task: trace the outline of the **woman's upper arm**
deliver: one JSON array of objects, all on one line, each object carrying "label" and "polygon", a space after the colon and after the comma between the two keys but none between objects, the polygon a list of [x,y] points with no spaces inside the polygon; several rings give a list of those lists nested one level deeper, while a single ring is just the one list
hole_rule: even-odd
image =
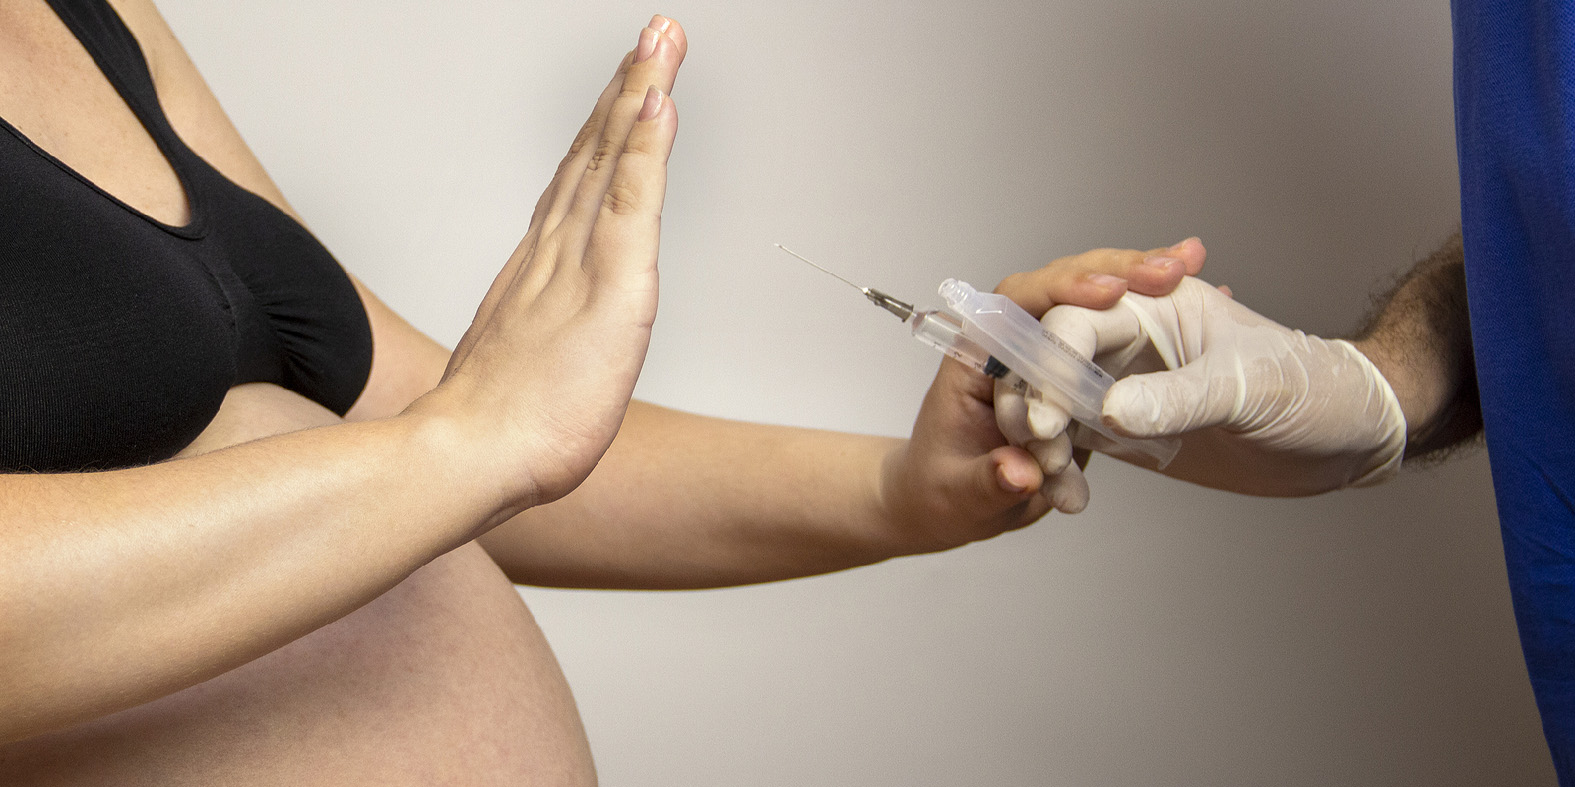
[{"label": "woman's upper arm", "polygon": [[[185,51],[150,0],[110,0],[142,46],[162,106],[171,124],[186,144],[233,182],[265,199],[305,226],[305,221],[293,209],[239,134]],[[371,324],[374,350],[372,370],[363,393],[346,416],[347,420],[367,420],[397,414],[416,398],[436,385],[446,368],[450,351],[409,324],[352,277]]]}]

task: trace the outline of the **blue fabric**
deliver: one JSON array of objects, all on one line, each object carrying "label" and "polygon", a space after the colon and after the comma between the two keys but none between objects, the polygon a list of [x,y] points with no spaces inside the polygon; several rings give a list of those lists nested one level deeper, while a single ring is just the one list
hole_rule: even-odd
[{"label": "blue fabric", "polygon": [[1525,658],[1561,785],[1575,786],[1575,325],[1575,133],[1575,7],[1545,0],[1453,0],[1456,122],[1468,291],[1481,399],[1511,590]]}]

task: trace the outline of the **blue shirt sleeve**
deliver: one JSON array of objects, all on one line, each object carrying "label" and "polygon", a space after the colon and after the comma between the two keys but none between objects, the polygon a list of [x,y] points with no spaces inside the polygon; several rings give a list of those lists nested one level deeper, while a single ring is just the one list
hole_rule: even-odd
[{"label": "blue shirt sleeve", "polygon": [[1570,324],[1575,315],[1575,5],[1541,0],[1454,0],[1456,124],[1468,293],[1481,400],[1513,602],[1528,670],[1561,784],[1575,786],[1575,333]]}]

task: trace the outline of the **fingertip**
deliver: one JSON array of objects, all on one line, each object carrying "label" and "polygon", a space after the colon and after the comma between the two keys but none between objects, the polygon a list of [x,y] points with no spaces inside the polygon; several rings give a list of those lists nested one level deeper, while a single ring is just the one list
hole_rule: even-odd
[{"label": "fingertip", "polygon": [[1066,429],[1070,419],[1069,414],[1061,407],[1037,398],[1025,398],[1026,406],[1026,422],[1033,437],[1039,440],[1051,440],[1063,433]]},{"label": "fingertip", "polygon": [[1055,476],[1047,481],[1045,492],[1052,508],[1063,513],[1070,514],[1079,513],[1085,509],[1090,496],[1086,478],[1079,468],[1069,466],[1066,471]]},{"label": "fingertip", "polygon": [[640,31],[635,52],[634,63],[640,63],[646,61],[654,54],[660,42],[660,33],[647,26]]},{"label": "fingertip", "polygon": [[1065,514],[1078,514],[1085,510],[1091,497],[1087,484],[1082,475],[1078,474],[1077,481],[1061,485],[1051,497],[1052,504],[1055,509]]},{"label": "fingertip", "polygon": [[[675,38],[673,34],[676,24],[658,14],[647,27],[642,29],[636,48],[630,61],[630,67],[642,64],[653,70],[650,77],[670,90],[675,82],[677,73],[686,56],[686,46],[681,38]],[[669,25],[666,31],[659,29],[662,24]]]},{"label": "fingertip", "polygon": [[[659,14],[653,17],[651,26],[659,30],[674,43],[680,59],[687,53],[687,36],[681,24],[675,20]],[[658,27],[658,19],[664,26]]]},{"label": "fingertip", "polygon": [[995,473],[997,483],[1000,489],[1016,497],[1029,497],[1038,490],[1043,480],[1037,464],[1025,452],[1019,451],[1001,452],[996,456]]},{"label": "fingertip", "polygon": [[994,384],[994,392],[992,404],[997,428],[1011,445],[1023,445],[1034,438],[1029,421],[1029,406],[1025,397],[1011,386],[997,379]]},{"label": "fingertip", "polygon": [[1172,246],[1171,250],[1177,258],[1181,259],[1185,265],[1187,274],[1196,276],[1203,268],[1206,257],[1206,250],[1200,238],[1192,236]]},{"label": "fingertip", "polygon": [[1158,421],[1160,414],[1160,402],[1148,386],[1137,378],[1118,380],[1107,392],[1102,406],[1101,423],[1124,437],[1143,437],[1148,435],[1137,433],[1134,429],[1142,430],[1140,425],[1145,424],[1151,425]]},{"label": "fingertip", "polygon": [[651,85],[647,89],[643,104],[637,118],[640,121],[646,121],[654,118],[661,109],[665,95],[656,85]]},{"label": "fingertip", "polygon": [[1145,256],[1139,265],[1134,265],[1128,276],[1131,290],[1143,295],[1157,296],[1169,295],[1186,275],[1188,269],[1185,261],[1175,256],[1150,254]]},{"label": "fingertip", "polygon": [[[671,95],[665,93],[653,85],[648,88],[644,103],[636,120],[636,129],[654,124],[659,128],[667,128],[668,133],[676,133],[677,113],[675,103]],[[635,138],[631,133],[631,141]]]}]

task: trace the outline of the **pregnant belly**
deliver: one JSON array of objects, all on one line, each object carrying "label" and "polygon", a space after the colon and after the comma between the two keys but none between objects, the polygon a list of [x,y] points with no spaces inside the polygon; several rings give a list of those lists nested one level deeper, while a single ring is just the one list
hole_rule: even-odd
[{"label": "pregnant belly", "polygon": [[[399,585],[350,615],[251,663],[167,697],[65,730],[0,747],[0,785],[375,785],[594,784],[588,747],[568,688],[545,640],[512,586],[479,545],[468,544],[424,566]],[[212,428],[217,438],[207,448],[323,423],[324,413],[295,396],[266,385],[269,390],[234,393]]]}]

